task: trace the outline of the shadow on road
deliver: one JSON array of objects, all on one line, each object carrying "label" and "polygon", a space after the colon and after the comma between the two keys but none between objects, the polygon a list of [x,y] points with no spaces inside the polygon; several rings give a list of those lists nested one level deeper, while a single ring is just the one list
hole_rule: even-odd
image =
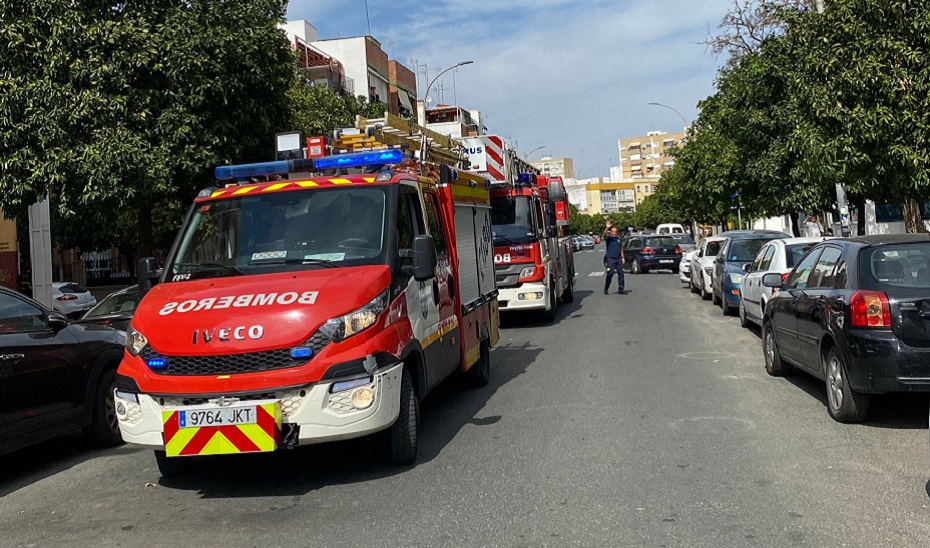
[{"label": "shadow on road", "polygon": [[[274,496],[300,496],[329,485],[350,484],[371,481],[403,473],[411,468],[387,465],[381,460],[383,438],[378,435],[366,438],[299,448],[294,450],[268,454],[221,456],[204,459],[196,470],[187,476],[159,479],[160,485],[168,488],[196,491],[204,498],[232,498]],[[500,388],[521,375],[534,363],[543,350],[529,345],[501,345],[492,350],[492,377],[488,386],[478,389],[463,388],[460,376],[454,376],[440,385],[426,398],[421,407],[421,425],[417,466],[428,463],[440,455],[445,447],[468,425],[483,427],[493,425],[501,420],[502,416],[481,416],[481,411],[489,400]],[[475,454],[475,461],[488,456]],[[467,452],[467,446],[459,449]]]},{"label": "shadow on road", "polygon": [[[930,406],[930,395],[915,393],[892,393],[881,395],[873,395],[870,402],[868,418],[863,424],[872,427],[894,429],[928,429],[928,406]],[[822,404],[826,413],[827,401],[825,382],[804,373],[797,372],[786,379],[794,385]]]},{"label": "shadow on road", "polygon": [[557,310],[555,320],[551,325],[543,320],[541,311],[525,311],[501,312],[500,316],[501,320],[501,327],[509,329],[534,328],[543,326],[556,325],[566,318],[580,318],[584,314],[577,314],[581,309],[581,304],[584,299],[594,294],[594,292],[590,290],[575,289],[573,303],[561,303]]},{"label": "shadow on road", "polygon": [[140,451],[141,449],[125,446],[117,448],[103,449],[95,447],[78,432],[74,432],[8,454],[0,457],[0,498],[59,473],[65,472],[92,459],[115,455],[124,455]]}]

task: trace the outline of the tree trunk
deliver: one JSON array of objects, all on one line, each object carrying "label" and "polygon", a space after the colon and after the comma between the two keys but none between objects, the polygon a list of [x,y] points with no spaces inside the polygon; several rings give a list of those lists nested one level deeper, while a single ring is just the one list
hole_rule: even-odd
[{"label": "tree trunk", "polygon": [[857,214],[857,235],[861,236],[866,234],[866,215],[865,211],[866,205],[866,199],[862,196],[852,196],[849,201],[856,208]]},{"label": "tree trunk", "polygon": [[906,233],[926,233],[928,232],[921,218],[921,210],[920,203],[913,198],[909,198],[904,202],[903,207],[905,226]]},{"label": "tree trunk", "polygon": [[789,217],[792,231],[792,235],[797,237],[797,236],[801,235],[798,216],[795,214],[791,214]]},{"label": "tree trunk", "polygon": [[138,212],[139,250],[136,258],[141,258],[154,256],[153,225],[152,212],[147,203],[139,208]]}]

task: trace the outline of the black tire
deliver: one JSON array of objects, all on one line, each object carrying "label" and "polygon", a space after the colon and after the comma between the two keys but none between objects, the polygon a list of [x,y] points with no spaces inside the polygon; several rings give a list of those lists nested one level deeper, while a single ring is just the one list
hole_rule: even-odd
[{"label": "black tire", "polygon": [[475,388],[480,388],[485,386],[489,383],[491,370],[490,355],[490,345],[488,341],[482,341],[480,345],[478,361],[470,368],[466,374],[466,379],[469,386]]},{"label": "black tire", "polygon": [[551,323],[555,322],[558,303],[558,300],[555,295],[555,287],[554,282],[550,282],[550,287],[548,301],[549,310],[542,310],[542,319],[544,323]]},{"label": "black tire", "polygon": [[675,275],[679,275],[680,273],[680,269],[678,268],[674,268],[673,267],[672,272]]},{"label": "black tire", "polygon": [[197,457],[168,457],[165,452],[156,450],[154,453],[156,464],[162,477],[167,478],[171,478],[186,475],[193,471],[197,463]]},{"label": "black tire", "polygon": [[85,435],[89,436],[96,445],[104,447],[111,447],[123,444],[116,415],[114,397],[116,369],[110,369],[102,373],[94,393],[94,399],[92,403],[93,415],[91,424],[84,429]]},{"label": "black tire", "polygon": [[419,410],[419,403],[415,393],[411,377],[408,371],[402,372],[400,402],[400,410],[397,420],[388,430],[386,456],[389,463],[396,465],[409,465],[415,462],[418,450]]},{"label": "black tire", "polygon": [[763,349],[765,360],[765,368],[767,373],[771,376],[778,377],[790,375],[793,371],[793,367],[782,360],[779,352],[774,330],[770,322],[765,322],[762,329],[763,345]]},{"label": "black tire", "polygon": [[562,302],[567,303],[572,303],[574,300],[574,269],[572,266],[569,270],[569,275],[568,284],[565,290],[562,295]]},{"label": "black tire", "polygon": [[631,272],[634,274],[640,274],[644,273],[644,272],[638,259],[634,258],[632,262],[631,268]]},{"label": "black tire", "polygon": [[692,275],[690,281],[689,279],[690,290],[692,294],[698,294],[702,293],[700,291],[695,284],[694,279],[694,274],[692,271]]},{"label": "black tire", "polygon": [[834,346],[828,352],[825,360],[826,372],[826,385],[828,400],[827,405],[830,416],[839,423],[860,423],[864,421],[869,413],[870,395],[856,392],[849,386],[845,360]]},{"label": "black tire", "polygon": [[741,301],[739,307],[739,314],[740,326],[744,328],[749,328],[751,323],[749,319],[742,300]]},{"label": "black tire", "polygon": [[720,304],[723,316],[732,316],[732,309],[727,303],[725,296],[721,295]]},{"label": "black tire", "polygon": [[720,304],[721,299],[717,296],[716,292],[714,292],[712,287],[711,293],[711,297],[712,303],[715,306],[719,306]]}]

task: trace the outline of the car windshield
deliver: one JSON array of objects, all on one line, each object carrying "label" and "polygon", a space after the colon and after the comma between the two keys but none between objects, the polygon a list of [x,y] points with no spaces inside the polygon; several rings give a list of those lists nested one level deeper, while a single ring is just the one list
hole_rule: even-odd
[{"label": "car windshield", "polygon": [[861,284],[865,289],[876,290],[891,290],[897,288],[913,288],[930,289],[930,243],[922,243],[896,244],[864,248],[860,257],[860,268]]},{"label": "car windshield", "polygon": [[659,247],[671,247],[673,248],[677,246],[676,242],[673,238],[666,236],[661,237],[651,237],[645,239],[645,247],[650,247],[654,248]]},{"label": "car windshield", "polygon": [[516,197],[499,197],[491,199],[492,217],[492,223],[495,245],[518,244],[533,243],[536,237],[530,197],[522,196]]},{"label": "car windshield", "polygon": [[811,242],[813,243],[797,244],[793,244],[785,246],[786,250],[786,266],[789,268],[793,268],[801,259],[817,242]]},{"label": "car windshield", "polygon": [[122,291],[109,295],[84,315],[84,319],[91,318],[114,315],[131,315],[135,310],[140,300],[139,294],[137,290]]},{"label": "car windshield", "polygon": [[382,187],[312,189],[197,203],[189,223],[184,227],[177,252],[169,262],[167,281],[178,281],[208,277],[220,277],[339,266],[352,266],[382,263],[385,233],[386,194]]},{"label": "car windshield", "polygon": [[690,235],[686,234],[672,234],[671,237],[677,244],[693,245],[694,242]]},{"label": "car windshield", "polygon": [[729,248],[726,259],[730,262],[750,262],[755,258],[761,248],[766,244],[768,240],[760,239],[747,239],[745,240],[734,240]]}]

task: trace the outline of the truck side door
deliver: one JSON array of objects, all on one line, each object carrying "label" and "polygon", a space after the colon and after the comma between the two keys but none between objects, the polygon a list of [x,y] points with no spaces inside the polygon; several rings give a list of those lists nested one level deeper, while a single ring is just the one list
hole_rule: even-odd
[{"label": "truck side door", "polygon": [[450,339],[459,340],[458,318],[455,308],[455,282],[449,249],[453,243],[449,240],[450,233],[442,216],[437,193],[431,189],[423,192],[427,224],[430,234],[433,236],[437,259],[436,275],[432,282],[433,299],[438,309],[438,338],[431,344],[437,347],[428,354],[428,359],[435,359],[434,365],[440,374],[431,377],[438,383],[458,367],[460,360],[460,345],[450,343]]}]

